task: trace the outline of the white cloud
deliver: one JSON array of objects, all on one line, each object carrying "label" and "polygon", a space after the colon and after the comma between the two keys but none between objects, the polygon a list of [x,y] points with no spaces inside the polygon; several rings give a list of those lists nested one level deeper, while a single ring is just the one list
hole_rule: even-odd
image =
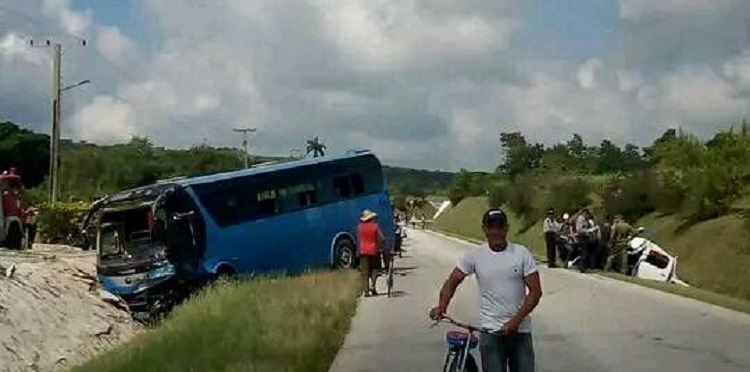
[{"label": "white cloud", "polygon": [[70,0],[44,0],[42,6],[42,13],[51,18],[56,18],[62,28],[66,33],[79,36],[91,26],[92,22],[92,18],[91,11],[74,11],[71,6]]},{"label": "white cloud", "polygon": [[119,28],[112,26],[104,26],[98,28],[96,39],[96,47],[103,56],[110,62],[119,65],[131,62],[137,57],[134,54],[136,50],[135,42],[120,32]]},{"label": "white cloud", "polygon": [[576,75],[581,88],[587,90],[596,89],[599,84],[600,75],[604,67],[603,63],[599,59],[595,58],[591,58],[582,64],[578,70]]},{"label": "white cloud", "polygon": [[635,90],[639,88],[643,85],[643,79],[641,73],[637,71],[617,71],[616,73],[617,77],[619,90],[623,92],[627,92]]},{"label": "white cloud", "polygon": [[13,33],[9,33],[0,39],[0,55],[9,62],[17,59],[25,63],[28,63],[36,65],[43,65],[47,62],[45,56],[37,51],[30,48],[28,40],[22,38]]},{"label": "white cloud", "polygon": [[110,144],[129,140],[132,135],[139,134],[136,119],[136,115],[134,109],[127,103],[119,101],[111,96],[95,96],[90,104],[87,105],[75,114],[72,119],[72,126],[77,138],[84,140]]},{"label": "white cloud", "polygon": [[735,90],[730,83],[719,76],[706,66],[687,66],[663,78],[660,84],[660,99],[665,110],[671,113],[678,113],[681,118],[703,118],[707,120],[718,120],[723,117],[743,114],[748,106],[747,100],[737,95]]},{"label": "white cloud", "polygon": [[750,50],[746,50],[741,54],[724,63],[723,68],[724,73],[726,74],[739,89],[746,91],[750,91]]}]

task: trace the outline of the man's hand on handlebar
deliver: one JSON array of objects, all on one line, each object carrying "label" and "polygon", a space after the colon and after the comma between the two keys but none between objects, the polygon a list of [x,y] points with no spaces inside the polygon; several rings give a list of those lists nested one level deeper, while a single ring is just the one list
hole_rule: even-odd
[{"label": "man's hand on handlebar", "polygon": [[438,321],[445,317],[446,310],[444,307],[438,306],[433,308],[432,308],[429,313],[429,317],[433,320]]}]

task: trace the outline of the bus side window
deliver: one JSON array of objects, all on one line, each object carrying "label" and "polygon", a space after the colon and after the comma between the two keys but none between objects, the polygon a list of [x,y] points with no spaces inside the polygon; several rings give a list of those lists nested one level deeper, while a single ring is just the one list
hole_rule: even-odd
[{"label": "bus side window", "polygon": [[352,191],[350,181],[350,176],[340,176],[334,178],[333,181],[334,188],[340,197],[349,197],[352,195]]},{"label": "bus side window", "polygon": [[354,195],[359,195],[364,193],[365,191],[364,182],[362,176],[358,174],[352,174],[351,179],[352,187]]},{"label": "bus side window", "polygon": [[257,192],[257,217],[263,217],[276,214],[278,213],[278,199],[277,195],[276,190],[268,190],[264,191]]}]

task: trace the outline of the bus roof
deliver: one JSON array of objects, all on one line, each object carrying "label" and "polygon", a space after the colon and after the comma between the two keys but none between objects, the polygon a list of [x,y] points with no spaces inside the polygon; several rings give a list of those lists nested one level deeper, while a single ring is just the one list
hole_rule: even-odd
[{"label": "bus roof", "polygon": [[342,155],[326,156],[315,158],[308,158],[296,160],[282,161],[271,163],[264,163],[245,169],[221,173],[178,180],[173,183],[184,186],[207,183],[244,176],[257,175],[290,169],[303,166],[326,163],[345,159],[368,156],[375,156],[368,150],[351,150]]}]

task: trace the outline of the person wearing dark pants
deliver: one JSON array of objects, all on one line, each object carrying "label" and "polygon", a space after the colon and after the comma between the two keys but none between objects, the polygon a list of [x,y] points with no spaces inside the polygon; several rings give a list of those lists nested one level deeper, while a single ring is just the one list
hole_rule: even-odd
[{"label": "person wearing dark pants", "polygon": [[501,209],[493,208],[484,213],[482,220],[482,227],[488,242],[464,254],[441,287],[437,306],[431,309],[429,315],[434,320],[438,320],[445,316],[449,304],[457,288],[467,276],[474,275],[477,281],[481,300],[479,312],[480,327],[493,334],[483,334],[480,338],[480,351],[484,372],[533,372],[535,368],[530,314],[539,302],[542,295],[541,282],[534,258],[524,246],[507,241],[508,223],[506,214]]},{"label": "person wearing dark pants", "polygon": [[548,265],[549,268],[557,268],[557,246],[558,242],[559,226],[555,219],[555,214],[553,209],[549,209],[547,217],[543,220],[543,232],[545,237]]},{"label": "person wearing dark pants", "polygon": [[531,333],[517,333],[506,335],[494,333],[480,335],[480,349],[482,366],[484,371],[535,371],[535,356],[533,346],[533,342]]}]

